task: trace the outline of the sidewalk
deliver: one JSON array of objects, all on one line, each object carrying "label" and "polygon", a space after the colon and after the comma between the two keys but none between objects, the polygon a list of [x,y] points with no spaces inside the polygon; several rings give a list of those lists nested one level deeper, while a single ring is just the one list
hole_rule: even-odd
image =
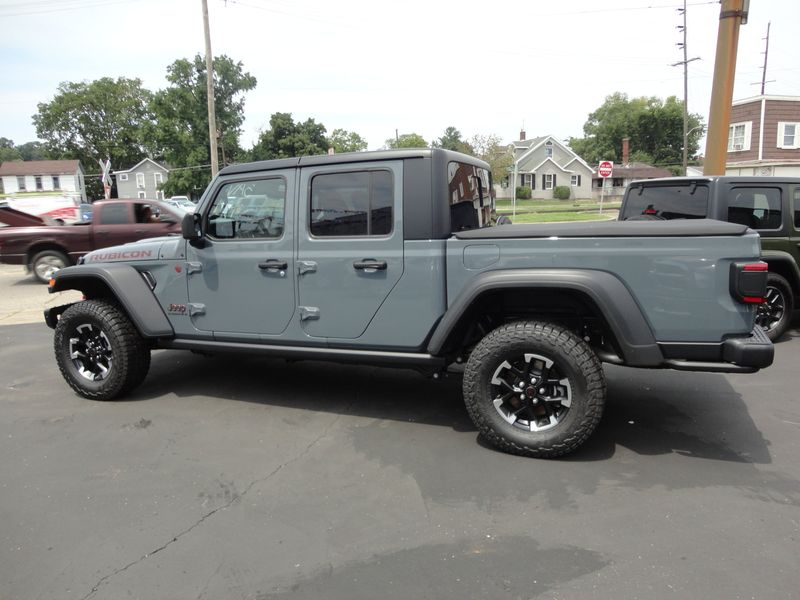
[{"label": "sidewalk", "polygon": [[55,294],[49,294],[46,285],[39,283],[32,275],[26,274],[23,266],[11,265],[0,265],[0,326],[17,324],[40,323],[44,325],[43,312],[45,308],[61,305],[81,299],[81,293],[76,291],[68,291]]}]

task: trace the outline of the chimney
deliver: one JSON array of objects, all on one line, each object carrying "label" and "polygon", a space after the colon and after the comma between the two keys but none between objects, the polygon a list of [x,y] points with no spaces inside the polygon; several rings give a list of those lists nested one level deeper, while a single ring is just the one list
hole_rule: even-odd
[{"label": "chimney", "polygon": [[623,166],[629,166],[629,139],[630,138],[626,137],[622,139],[622,160]]},{"label": "chimney", "polygon": [[525,141],[526,139],[526,133],[524,129],[522,129],[521,131],[520,129],[520,134],[519,141]]}]

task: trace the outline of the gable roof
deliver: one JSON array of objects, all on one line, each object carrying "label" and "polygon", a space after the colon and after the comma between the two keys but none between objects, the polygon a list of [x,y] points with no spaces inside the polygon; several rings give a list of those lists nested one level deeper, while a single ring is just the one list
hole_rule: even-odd
[{"label": "gable roof", "polygon": [[52,175],[69,174],[75,174],[80,168],[80,160],[44,160],[42,161],[4,161],[0,167],[0,176]]},{"label": "gable roof", "polygon": [[[554,165],[560,170],[566,173],[571,173],[573,172],[560,165],[550,157],[546,157],[541,163],[531,170],[531,172],[537,172],[545,163],[550,162]],[[573,162],[575,161],[570,161]]]},{"label": "gable roof", "polygon": [[132,167],[128,169],[124,170],[113,170],[113,174],[124,173],[129,173],[139,168],[142,164],[146,162],[150,162],[158,168],[167,172],[170,170],[166,167],[149,158],[145,158]]},{"label": "gable roof", "polygon": [[[562,150],[574,157],[562,166],[553,160],[552,162],[568,173],[568,167],[576,160],[583,164],[593,175],[595,171],[580,157],[570,148],[551,135],[546,135],[534,139],[528,149],[519,158],[515,158],[516,163],[520,163],[540,147],[549,141],[554,144],[559,146]],[[515,151],[525,147],[516,145],[525,142],[514,142],[515,146]],[[539,168],[541,164],[532,170],[534,171]]]}]

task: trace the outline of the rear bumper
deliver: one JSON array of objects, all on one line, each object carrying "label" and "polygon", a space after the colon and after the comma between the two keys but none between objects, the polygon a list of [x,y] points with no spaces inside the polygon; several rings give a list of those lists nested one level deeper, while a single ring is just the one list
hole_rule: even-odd
[{"label": "rear bumper", "polygon": [[760,327],[755,327],[748,336],[731,337],[718,344],[677,344],[671,343],[659,344],[665,357],[664,367],[678,370],[724,372],[754,372],[771,365],[774,358],[774,347],[771,341]]}]

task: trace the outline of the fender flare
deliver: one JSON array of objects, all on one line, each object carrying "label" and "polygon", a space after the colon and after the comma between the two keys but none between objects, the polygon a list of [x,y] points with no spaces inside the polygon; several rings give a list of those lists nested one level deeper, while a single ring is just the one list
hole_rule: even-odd
[{"label": "fender flare", "polygon": [[787,252],[779,250],[762,250],[761,259],[769,264],[772,272],[771,265],[779,263],[787,267],[792,276],[789,280],[789,284],[796,294],[800,293],[800,268],[792,255]]},{"label": "fender flare", "polygon": [[60,269],[55,273],[49,289],[50,293],[71,289],[85,291],[98,281],[108,288],[115,299],[123,308],[143,338],[174,337],[174,331],[168,319],[149,286],[140,273],[134,267],[124,264],[108,264],[106,265],[80,265]]},{"label": "fender flare", "polygon": [[506,289],[558,289],[575,291],[588,297],[602,313],[618,342],[625,364],[632,366],[657,366],[663,362],[663,356],[649,324],[637,302],[625,284],[610,272],[579,269],[517,269],[488,271],[477,276],[466,285],[451,304],[439,322],[428,344],[428,352],[433,355],[441,354],[449,336],[471,305],[481,296],[487,292]]}]

